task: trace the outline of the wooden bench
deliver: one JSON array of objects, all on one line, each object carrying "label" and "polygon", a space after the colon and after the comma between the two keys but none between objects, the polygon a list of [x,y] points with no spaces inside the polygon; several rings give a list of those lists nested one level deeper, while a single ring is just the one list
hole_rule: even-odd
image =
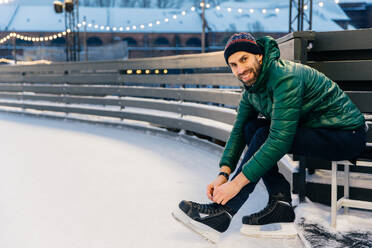
[{"label": "wooden bench", "polygon": [[[294,187],[299,194],[300,201],[304,201],[306,194],[306,168],[310,175],[317,169],[328,169],[332,168],[331,185],[331,226],[336,227],[337,210],[343,206],[346,213],[349,207],[368,209],[372,209],[372,202],[364,200],[350,200],[350,185],[349,180],[350,168],[355,171],[368,173],[372,172],[371,168],[366,167],[372,167],[372,73],[370,69],[372,65],[372,44],[369,42],[372,38],[372,29],[365,30],[359,30],[338,32],[314,33],[312,38],[305,37],[303,43],[306,48],[299,52],[302,56],[301,62],[310,66],[322,72],[338,84],[350,97],[364,115],[369,126],[369,130],[367,134],[367,149],[354,161],[323,161],[305,157],[293,158],[299,160],[299,171]],[[344,167],[344,194],[337,202],[337,175],[338,167]]]},{"label": "wooden bench", "polygon": [[[332,161],[332,165],[331,202],[331,223],[332,227],[336,228],[337,220],[337,210],[344,206],[344,212],[348,214],[348,208],[351,207],[372,210],[372,202],[367,201],[355,200],[350,199],[349,190],[350,185],[349,182],[349,166],[355,166],[372,167],[372,146],[368,145],[366,149],[358,158],[353,161]],[[344,196],[337,200],[337,166],[340,164],[344,166]],[[369,132],[372,132],[370,129]]]}]

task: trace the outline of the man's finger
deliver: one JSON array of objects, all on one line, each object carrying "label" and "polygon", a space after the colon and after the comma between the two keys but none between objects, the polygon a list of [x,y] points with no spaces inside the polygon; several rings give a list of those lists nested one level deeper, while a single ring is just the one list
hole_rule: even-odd
[{"label": "man's finger", "polygon": [[208,186],[207,189],[208,194],[211,195],[213,194],[213,187],[212,186]]},{"label": "man's finger", "polygon": [[217,196],[213,196],[213,201],[218,204],[220,204],[222,200],[222,199],[218,194]]},{"label": "man's finger", "polygon": [[213,197],[211,193],[209,192],[207,192],[207,197],[212,201],[213,201]]}]

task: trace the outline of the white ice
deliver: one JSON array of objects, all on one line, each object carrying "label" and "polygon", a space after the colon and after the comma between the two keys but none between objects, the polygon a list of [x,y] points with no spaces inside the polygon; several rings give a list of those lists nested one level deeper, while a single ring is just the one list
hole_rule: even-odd
[{"label": "white ice", "polygon": [[[72,248],[173,247],[215,247],[210,244],[175,221],[171,216],[171,212],[182,198],[206,203],[205,187],[215,176],[218,170],[219,153],[205,147],[177,139],[124,128],[118,128],[75,122],[0,113],[0,156],[1,160],[0,187],[0,247],[13,248]],[[259,210],[266,205],[267,197],[263,184],[259,183],[251,197],[234,219],[229,230],[223,234],[219,247],[301,247],[299,240],[254,239],[242,236],[239,232],[242,216]]]}]

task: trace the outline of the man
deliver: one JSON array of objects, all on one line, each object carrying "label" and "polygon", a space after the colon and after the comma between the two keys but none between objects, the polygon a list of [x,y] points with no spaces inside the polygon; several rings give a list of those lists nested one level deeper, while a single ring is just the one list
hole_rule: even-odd
[{"label": "man", "polygon": [[[280,52],[276,41],[269,36],[256,40],[250,33],[236,33],[229,39],[224,51],[225,60],[234,74],[243,84],[245,89],[239,104],[237,116],[229,139],[220,162],[220,172],[215,180],[207,186],[207,196],[214,203],[208,204],[201,204],[189,201],[182,201],[179,205],[180,211],[173,216],[209,239],[213,239],[211,233],[215,232],[219,233],[227,230],[232,218],[239,210],[254,189],[261,177],[269,194],[268,204],[262,211],[243,217],[243,226],[242,231],[248,234],[255,232],[264,225],[276,223],[283,230],[293,230],[295,215],[291,203],[290,185],[278,170],[277,162],[287,153],[331,160],[342,160],[355,158],[364,150],[366,139],[365,121],[362,114],[343,91],[332,81],[323,74],[307,66],[280,59]],[[246,144],[248,147],[246,153],[232,180],[228,181],[230,174],[234,171]],[[258,119],[258,113],[263,117]]]}]

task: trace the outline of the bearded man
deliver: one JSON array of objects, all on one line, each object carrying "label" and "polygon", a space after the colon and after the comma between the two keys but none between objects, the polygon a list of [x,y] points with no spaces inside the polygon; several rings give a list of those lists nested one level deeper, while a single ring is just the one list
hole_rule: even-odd
[{"label": "bearded man", "polygon": [[[294,226],[295,214],[291,202],[290,184],[278,170],[277,162],[287,153],[330,160],[344,160],[356,158],[365,149],[366,129],[364,117],[347,95],[339,88],[337,84],[318,71],[305,65],[280,59],[280,52],[276,41],[270,37],[264,37],[257,40],[249,33],[236,33],[228,40],[224,52],[225,59],[232,72],[242,83],[245,89],[241,97],[235,122],[219,164],[221,169],[215,180],[207,186],[206,195],[213,203],[203,204],[190,201],[182,201],[177,212],[173,213],[174,217],[198,233],[210,240],[215,240],[218,234],[227,230],[233,217],[246,201],[260,179],[262,179],[268,192],[269,198],[267,205],[262,211],[242,217],[243,225],[241,231],[246,234],[256,234],[263,230],[263,226],[275,224],[275,230],[269,228],[271,234],[286,234],[295,232]],[[234,171],[242,153],[246,146],[248,146],[244,156],[234,176],[229,182],[230,174]]]}]

